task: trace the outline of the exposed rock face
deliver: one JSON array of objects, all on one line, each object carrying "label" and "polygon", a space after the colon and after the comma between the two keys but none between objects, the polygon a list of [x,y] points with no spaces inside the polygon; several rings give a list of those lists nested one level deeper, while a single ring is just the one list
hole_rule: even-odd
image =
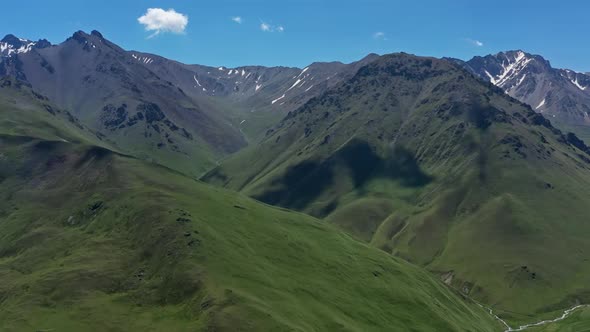
[{"label": "exposed rock face", "polygon": [[541,56],[531,54],[519,50],[500,53],[483,57],[476,57],[466,62],[459,60],[451,59],[483,79],[499,87],[511,96],[529,105],[538,112],[546,114],[548,118],[571,124],[579,124],[590,125],[590,76],[586,73],[580,73],[570,70],[553,68],[550,63]]}]

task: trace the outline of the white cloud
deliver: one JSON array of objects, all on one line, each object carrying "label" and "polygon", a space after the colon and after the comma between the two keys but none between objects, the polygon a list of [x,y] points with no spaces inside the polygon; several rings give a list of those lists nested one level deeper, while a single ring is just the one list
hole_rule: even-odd
[{"label": "white cloud", "polygon": [[173,9],[166,10],[159,8],[148,8],[145,14],[138,18],[138,22],[143,25],[147,31],[154,31],[154,33],[147,38],[153,37],[163,32],[168,32],[178,34],[184,33],[187,25],[188,25],[188,16],[177,12]]},{"label": "white cloud", "polygon": [[236,23],[241,24],[243,23],[243,21],[242,17],[238,16],[234,16],[236,17],[232,17],[231,20]]},{"label": "white cloud", "polygon": [[484,43],[478,40],[471,39],[467,38],[466,40],[470,43],[475,46],[480,47],[484,46]]},{"label": "white cloud", "polygon": [[384,32],[378,31],[380,32],[376,32],[373,34],[373,38],[379,40],[387,40],[386,35]]},{"label": "white cloud", "polygon": [[284,32],[285,30],[284,26],[280,25],[276,26],[270,24],[262,21],[260,25],[260,29],[265,32]]}]

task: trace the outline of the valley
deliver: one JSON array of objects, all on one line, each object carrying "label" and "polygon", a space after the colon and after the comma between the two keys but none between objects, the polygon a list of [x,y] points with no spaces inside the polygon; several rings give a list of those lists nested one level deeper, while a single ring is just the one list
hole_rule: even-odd
[{"label": "valley", "polygon": [[[39,105],[28,105],[29,109],[2,107],[2,114],[13,116],[10,127],[0,126],[0,282],[2,330],[116,331],[271,330],[347,330],[351,331],[418,328],[422,331],[497,330],[498,324],[482,309],[464,299],[423,270],[358,241],[320,220],[298,213],[265,205],[238,193],[212,187],[161,166],[145,162],[109,149],[84,127],[72,125],[62,111],[49,112],[43,99]],[[28,87],[3,81],[0,92],[16,96],[32,93]]]},{"label": "valley", "polygon": [[590,252],[588,215],[590,175],[589,75],[553,67],[544,57],[517,50],[465,60],[416,56],[404,52],[379,55],[371,53],[352,62],[315,62],[302,68],[283,66],[211,66],[187,64],[149,53],[124,49],[95,31],[77,31],[61,44],[23,39],[10,34],[0,41],[0,331],[507,331],[582,331],[589,328]]}]

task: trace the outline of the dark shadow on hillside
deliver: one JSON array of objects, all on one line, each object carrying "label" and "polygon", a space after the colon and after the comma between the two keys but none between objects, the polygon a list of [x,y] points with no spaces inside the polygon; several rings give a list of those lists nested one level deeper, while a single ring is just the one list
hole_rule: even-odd
[{"label": "dark shadow on hillside", "polygon": [[313,161],[305,161],[289,169],[284,176],[273,181],[272,186],[280,186],[280,189],[267,191],[261,195],[255,197],[255,198],[268,204],[281,206],[293,209],[303,209],[323,192],[324,190],[332,185],[334,181],[334,176],[332,168],[327,163],[320,163]]},{"label": "dark shadow on hillside", "polygon": [[92,160],[100,161],[109,156],[113,154],[113,152],[107,149],[100,147],[93,146],[86,150],[83,155],[76,164],[74,168],[78,168]]},{"label": "dark shadow on hillside", "polygon": [[312,203],[326,190],[333,186],[338,180],[335,176],[337,170],[346,169],[351,173],[353,184],[351,190],[360,189],[369,181],[379,178],[395,180],[408,187],[416,187],[423,186],[431,182],[432,178],[421,170],[412,152],[402,147],[395,147],[386,158],[379,157],[369,143],[361,140],[353,140],[339,150],[329,158],[323,161],[305,161],[288,169],[285,175],[272,181],[272,187],[277,189],[268,190],[255,198],[266,203],[298,210],[302,210]]}]

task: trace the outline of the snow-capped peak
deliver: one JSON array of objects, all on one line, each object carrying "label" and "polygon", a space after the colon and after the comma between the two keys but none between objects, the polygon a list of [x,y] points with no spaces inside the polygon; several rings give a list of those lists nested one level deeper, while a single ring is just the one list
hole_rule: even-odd
[{"label": "snow-capped peak", "polygon": [[[520,51],[516,51],[515,53],[509,53],[503,54],[503,58],[500,64],[502,68],[501,72],[497,75],[492,75],[487,71],[485,72],[487,77],[490,79],[490,82],[497,86],[502,87],[515,78],[519,77],[520,74],[533,59],[527,56],[524,52]],[[522,83],[524,79],[523,77],[520,77],[518,81],[517,85]]]},{"label": "snow-capped peak", "polygon": [[10,57],[15,54],[26,53],[33,49],[36,43],[26,39],[18,38],[12,35],[8,35],[0,41],[0,55],[3,56]]}]

